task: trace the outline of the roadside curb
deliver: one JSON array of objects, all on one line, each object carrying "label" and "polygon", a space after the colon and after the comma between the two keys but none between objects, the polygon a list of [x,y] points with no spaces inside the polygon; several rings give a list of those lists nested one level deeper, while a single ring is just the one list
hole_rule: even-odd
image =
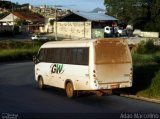
[{"label": "roadside curb", "polygon": [[160,104],[160,100],[156,99],[152,99],[148,98],[135,95],[132,95],[120,94],[121,97],[125,97],[134,99],[139,100],[145,101],[149,102],[156,103]]}]

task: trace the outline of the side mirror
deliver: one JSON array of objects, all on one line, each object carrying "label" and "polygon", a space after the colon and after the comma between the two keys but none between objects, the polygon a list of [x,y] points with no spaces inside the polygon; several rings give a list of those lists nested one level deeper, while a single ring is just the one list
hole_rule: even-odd
[{"label": "side mirror", "polygon": [[33,61],[35,64],[39,63],[39,61],[36,56],[33,56]]}]

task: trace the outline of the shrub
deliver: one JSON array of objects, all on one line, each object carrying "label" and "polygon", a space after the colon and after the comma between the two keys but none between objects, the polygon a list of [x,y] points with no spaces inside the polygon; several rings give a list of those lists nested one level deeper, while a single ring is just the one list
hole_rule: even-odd
[{"label": "shrub", "polygon": [[156,46],[154,45],[154,41],[152,40],[148,40],[147,42],[143,41],[141,41],[138,45],[137,51],[136,52],[140,54],[144,54],[153,53],[157,51],[158,51],[158,46]]},{"label": "shrub", "polygon": [[143,41],[141,41],[138,45],[137,51],[136,52],[140,54],[142,54],[146,52],[145,47],[145,42]]},{"label": "shrub", "polygon": [[154,61],[154,59],[152,55],[140,54],[133,54],[132,59],[133,59],[133,63],[134,65],[141,64],[147,64],[155,62]]},{"label": "shrub", "polygon": [[159,64],[160,64],[160,55],[156,54],[153,56],[155,62]]},{"label": "shrub", "polygon": [[149,95],[152,96],[156,97],[160,97],[160,71],[158,72],[157,72],[155,77],[153,79],[151,85],[149,89]]},{"label": "shrub", "polygon": [[148,40],[145,45],[144,48],[145,46],[146,53],[152,53],[156,51],[156,46],[154,44],[153,40]]},{"label": "shrub", "polygon": [[150,86],[146,89],[139,92],[138,91],[138,95],[146,97],[156,98],[160,99],[160,69],[155,75],[155,76],[152,80]]}]

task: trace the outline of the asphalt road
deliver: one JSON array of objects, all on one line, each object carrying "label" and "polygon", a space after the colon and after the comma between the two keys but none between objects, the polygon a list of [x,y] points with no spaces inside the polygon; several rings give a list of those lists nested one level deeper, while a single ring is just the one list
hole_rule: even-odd
[{"label": "asphalt road", "polygon": [[31,35],[23,34],[19,35],[10,36],[0,37],[0,40],[14,40],[17,41],[15,40],[22,41],[26,41],[31,40]]},{"label": "asphalt road", "polygon": [[[98,116],[106,117],[123,116],[125,116],[120,114],[137,113],[152,113],[157,114],[159,113],[158,117],[160,118],[160,104],[153,103],[132,99],[127,98],[114,95],[99,97],[95,95],[87,94],[82,95],[78,98],[72,99],[67,98],[64,90],[48,87],[45,91],[40,90],[36,84],[34,77],[34,64],[31,62],[25,62],[21,63],[10,63],[0,64],[0,113],[1,117],[10,116],[17,116],[8,114],[18,114],[18,116],[38,117],[55,116],[63,116],[67,117],[70,113],[73,116],[79,117],[84,116],[82,117],[91,116],[95,117]],[[129,115],[132,116],[134,115]]]}]

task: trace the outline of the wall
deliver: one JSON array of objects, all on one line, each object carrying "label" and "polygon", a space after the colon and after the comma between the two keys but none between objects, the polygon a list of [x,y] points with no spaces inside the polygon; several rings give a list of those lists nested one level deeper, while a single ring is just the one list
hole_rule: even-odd
[{"label": "wall", "polygon": [[158,38],[159,37],[159,33],[157,32],[142,32],[142,30],[140,36],[143,37],[147,37]]},{"label": "wall", "polygon": [[159,32],[145,32],[138,29],[135,29],[133,33],[133,35],[137,35],[141,37],[146,37],[155,38],[159,38]]},{"label": "wall", "polygon": [[141,37],[129,37],[131,38],[126,38],[127,41],[129,45],[136,45],[142,41],[147,42],[149,40],[155,41],[154,42],[155,45],[159,45],[160,47],[160,38],[153,38],[147,37],[149,38],[145,37],[147,38]]},{"label": "wall", "polygon": [[11,26],[0,26],[0,32],[3,31],[12,31],[13,27]]},{"label": "wall", "polygon": [[69,38],[89,38],[90,40],[91,36],[91,22],[57,22],[55,23],[54,24],[54,33],[56,33],[56,28],[57,30],[57,34],[60,35],[58,34],[65,36]]},{"label": "wall", "polygon": [[46,33],[46,31],[45,27],[40,26],[39,28],[39,32],[42,33]]}]

